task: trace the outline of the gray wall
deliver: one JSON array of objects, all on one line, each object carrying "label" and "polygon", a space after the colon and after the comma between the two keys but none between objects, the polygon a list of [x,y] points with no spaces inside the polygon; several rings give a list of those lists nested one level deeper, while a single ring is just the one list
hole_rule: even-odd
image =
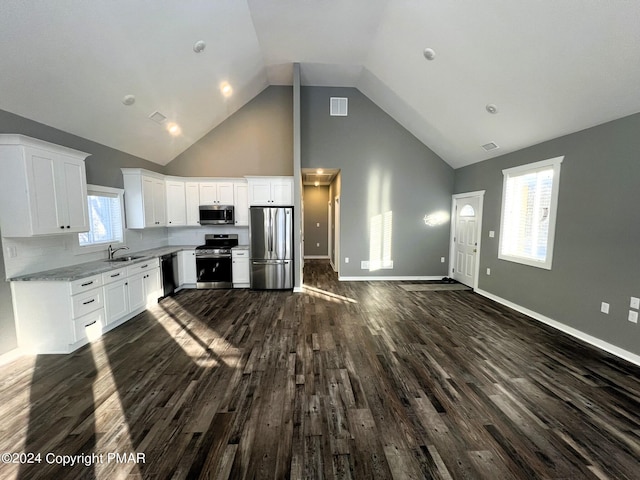
[{"label": "gray wall", "polygon": [[307,186],[303,188],[304,202],[304,256],[323,256],[328,257],[328,214],[329,186]]},{"label": "gray wall", "polygon": [[4,262],[4,247],[0,251],[0,355],[9,351],[17,347],[17,342],[10,287],[10,283],[3,281],[6,278]]},{"label": "gray wall", "polygon": [[[640,354],[640,325],[627,321],[630,296],[640,297],[640,224],[636,213],[640,200],[640,114],[631,116],[457,170],[455,180],[455,193],[486,189],[482,233],[479,288],[636,354]],[[498,260],[498,249],[502,187],[502,169],[546,159],[565,155],[561,170],[553,265],[550,271]],[[610,315],[600,314],[600,304],[603,300],[611,305]],[[489,229],[496,232],[495,238],[488,238]],[[486,275],[486,267],[491,267],[491,276]]]},{"label": "gray wall", "polygon": [[0,110],[0,133],[6,133],[21,134],[92,154],[86,159],[87,183],[119,188],[123,188],[123,181],[120,168],[124,167],[137,168],[143,168],[163,173],[164,168],[157,164],[89,140],[68,133],[5,111]]},{"label": "gray wall", "polygon": [[272,86],[267,88],[226,120],[169,163],[166,167],[165,173],[170,175],[189,176],[238,177],[246,175],[293,175],[293,111],[292,88],[284,86]]},{"label": "gray wall", "polygon": [[[302,166],[312,168],[341,168],[341,233],[340,276],[415,276],[446,275],[446,266],[440,262],[440,256],[448,257],[449,223],[433,228],[426,227],[422,217],[435,211],[450,211],[454,177],[453,169],[359,91],[351,88],[304,87],[302,91]],[[394,269],[371,272],[360,269],[360,260],[369,260],[369,219],[389,211],[393,212],[392,254]],[[348,117],[329,117],[329,100],[331,96],[348,97]],[[350,263],[345,264],[344,257],[350,257]]]}]

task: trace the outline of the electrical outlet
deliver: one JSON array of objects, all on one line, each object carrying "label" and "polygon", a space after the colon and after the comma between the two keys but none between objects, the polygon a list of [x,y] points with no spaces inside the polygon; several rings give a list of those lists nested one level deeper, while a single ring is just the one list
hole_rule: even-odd
[{"label": "electrical outlet", "polygon": [[445,257],[441,257],[440,261],[442,262],[440,263],[445,263]]},{"label": "electrical outlet", "polygon": [[630,300],[630,308],[636,309],[640,309],[640,298],[635,297],[631,297]]},{"label": "electrical outlet", "polygon": [[495,236],[495,231],[489,231],[489,238],[494,238]]},{"label": "electrical outlet", "polygon": [[370,267],[370,262],[368,261],[361,261],[361,269],[363,269],[368,270]]},{"label": "electrical outlet", "polygon": [[491,269],[489,268],[486,269],[486,273],[489,277],[491,274]]},{"label": "electrical outlet", "polygon": [[601,312],[605,314],[609,314],[609,310],[610,306],[609,303],[603,302],[601,302]]},{"label": "electrical outlet", "polygon": [[316,244],[316,247],[320,247],[320,243],[318,241]]},{"label": "electrical outlet", "polygon": [[316,224],[317,229],[318,228],[320,227],[320,223],[318,221]]},{"label": "electrical outlet", "polygon": [[633,310],[630,310],[628,313],[628,319],[629,321],[634,323],[638,323],[638,312]]},{"label": "electrical outlet", "polygon": [[344,260],[347,265],[349,262],[349,257],[345,257],[345,260]]}]

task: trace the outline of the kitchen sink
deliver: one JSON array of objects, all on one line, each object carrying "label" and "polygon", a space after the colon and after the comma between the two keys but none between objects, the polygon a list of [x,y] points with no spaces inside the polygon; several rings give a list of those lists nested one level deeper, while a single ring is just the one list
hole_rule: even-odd
[{"label": "kitchen sink", "polygon": [[141,256],[123,256],[115,258],[104,260],[107,262],[125,262],[132,261],[137,259],[144,258]]}]

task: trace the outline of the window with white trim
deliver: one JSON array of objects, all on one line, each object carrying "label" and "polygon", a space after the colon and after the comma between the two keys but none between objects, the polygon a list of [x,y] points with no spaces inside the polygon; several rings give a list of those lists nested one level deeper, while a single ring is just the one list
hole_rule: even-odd
[{"label": "window with white trim", "polygon": [[546,269],[551,269],[553,252],[560,168],[563,157],[557,157],[552,159],[503,170],[503,188],[499,258],[510,261]]},{"label": "window with white trim", "polygon": [[110,244],[115,244],[122,243],[124,238],[123,219],[123,191],[119,189],[94,185],[87,185],[87,191],[88,211],[90,228],[89,232],[81,233],[78,236],[80,248],[84,251],[87,247],[96,246],[105,247]]}]

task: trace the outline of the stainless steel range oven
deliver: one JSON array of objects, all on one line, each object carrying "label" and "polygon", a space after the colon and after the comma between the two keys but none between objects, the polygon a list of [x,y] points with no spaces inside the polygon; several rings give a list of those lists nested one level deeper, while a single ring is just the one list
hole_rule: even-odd
[{"label": "stainless steel range oven", "polygon": [[197,282],[196,287],[200,289],[225,288],[232,288],[232,269],[231,248],[238,246],[238,238],[237,234],[205,234],[205,244],[196,248],[196,255]]}]

